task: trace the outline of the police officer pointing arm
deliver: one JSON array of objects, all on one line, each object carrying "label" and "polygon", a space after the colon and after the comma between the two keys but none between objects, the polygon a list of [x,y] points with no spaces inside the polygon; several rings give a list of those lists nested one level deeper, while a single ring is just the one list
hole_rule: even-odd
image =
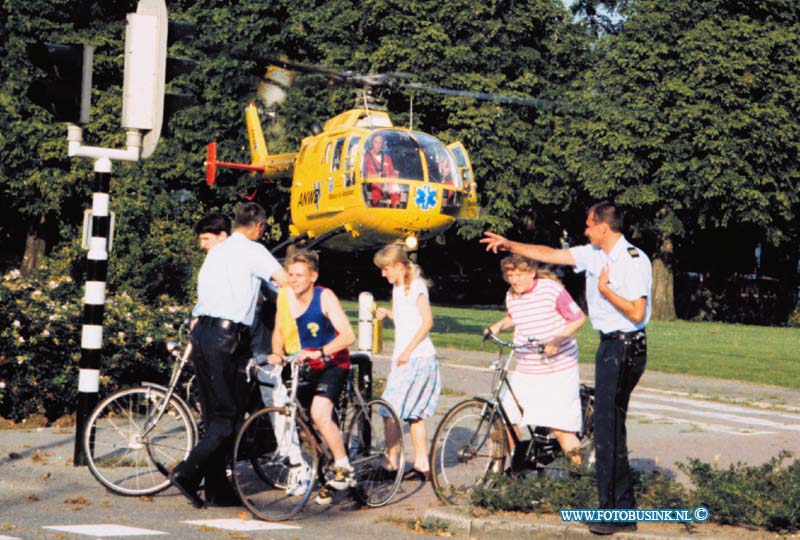
[{"label": "police officer pointing arm", "polygon": [[[601,341],[596,354],[595,375],[596,390],[594,420],[596,452],[596,470],[599,494],[599,507],[605,509],[635,509],[631,470],[629,465],[625,423],[630,395],[644,371],[646,362],[646,340],[645,329],[651,310],[652,268],[648,257],[639,249],[629,243],[622,233],[622,215],[616,206],[608,202],[601,202],[590,208],[587,215],[585,234],[590,244],[565,249],[515,242],[488,231],[480,241],[490,252],[507,251],[547,263],[574,266],[577,272],[586,272],[586,295],[590,319],[594,328],[599,331]],[[594,534],[609,534],[636,529],[636,523],[590,523],[589,528]]]}]

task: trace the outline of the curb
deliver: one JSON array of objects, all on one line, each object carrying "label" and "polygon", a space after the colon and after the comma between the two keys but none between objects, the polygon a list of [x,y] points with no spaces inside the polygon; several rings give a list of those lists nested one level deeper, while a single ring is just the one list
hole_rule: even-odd
[{"label": "curb", "polygon": [[[518,540],[522,538],[537,540],[583,540],[601,538],[591,533],[584,523],[562,523],[540,519],[534,514],[525,515],[523,518],[494,516],[488,517],[472,517],[470,507],[453,507],[430,508],[425,513],[425,520],[437,519],[448,523],[448,531],[460,537],[473,538],[490,538],[494,540]],[[730,540],[730,537],[713,535],[709,536],[703,535],[698,531],[681,535],[653,532],[637,531],[620,533],[604,537],[623,540]]]}]

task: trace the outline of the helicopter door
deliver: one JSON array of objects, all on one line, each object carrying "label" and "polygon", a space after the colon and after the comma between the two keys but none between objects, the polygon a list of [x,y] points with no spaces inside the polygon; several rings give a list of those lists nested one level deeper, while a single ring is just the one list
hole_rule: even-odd
[{"label": "helicopter door", "polygon": [[343,174],[344,188],[346,189],[355,185],[355,180],[354,175],[358,146],[360,142],[360,136],[352,136],[349,140],[346,149],[346,153],[344,161],[344,170]]},{"label": "helicopter door", "polygon": [[325,188],[328,198],[331,199],[331,193],[335,190],[342,190],[345,186],[342,177],[341,168],[343,157],[345,137],[340,137],[334,142],[330,163],[330,174],[328,178],[328,182]]},{"label": "helicopter door", "polygon": [[471,163],[467,151],[461,142],[456,142],[446,146],[455,157],[457,166],[461,177],[463,181],[463,187],[466,192],[466,197],[459,213],[457,217],[467,219],[476,218],[478,214],[477,187],[474,178]]}]

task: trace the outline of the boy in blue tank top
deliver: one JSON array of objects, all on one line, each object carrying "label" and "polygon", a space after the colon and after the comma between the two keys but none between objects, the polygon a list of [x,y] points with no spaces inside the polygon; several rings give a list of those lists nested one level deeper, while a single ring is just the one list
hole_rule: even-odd
[{"label": "boy in blue tank top", "polygon": [[[295,321],[300,343],[299,358],[311,368],[311,375],[316,384],[310,408],[310,414],[316,428],[333,454],[334,464],[327,486],[340,490],[355,486],[355,478],[345,449],[341,431],[333,419],[334,404],[338,402],[347,380],[350,363],[348,348],[355,340],[355,335],[348,319],[337,297],[330,289],[314,286],[318,276],[318,255],[312,251],[301,250],[287,257],[284,264],[289,276],[288,306],[279,301],[272,341],[273,354],[268,357],[269,363],[277,365],[283,362],[282,354],[287,350],[286,337],[290,328],[282,328],[282,321]],[[327,505],[332,499],[323,487],[316,502]],[[291,313],[282,313],[287,308]]]}]

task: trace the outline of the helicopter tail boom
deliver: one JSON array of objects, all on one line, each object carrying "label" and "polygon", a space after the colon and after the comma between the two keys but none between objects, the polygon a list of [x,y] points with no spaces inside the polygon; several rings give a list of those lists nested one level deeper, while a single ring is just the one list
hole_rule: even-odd
[{"label": "helicopter tail boom", "polygon": [[224,167],[265,173],[268,167],[263,164],[259,165],[230,162],[222,162],[217,160],[217,146],[216,142],[212,142],[207,145],[207,157],[205,162],[206,172],[206,181],[209,186],[215,185],[217,167]]},{"label": "helicopter tail boom", "polygon": [[217,146],[214,141],[207,146],[206,171],[206,182],[210,187],[215,183],[217,168],[224,167],[261,173],[265,178],[265,183],[271,183],[272,179],[290,177],[293,169],[296,154],[292,153],[270,155],[267,149],[266,142],[255,105],[251,102],[245,110],[245,114],[251,154],[251,164],[217,161]]},{"label": "helicopter tail boom", "polygon": [[254,103],[250,102],[246,109],[245,116],[250,146],[251,160],[252,164],[263,164],[267,159],[269,154],[256,107]]}]

